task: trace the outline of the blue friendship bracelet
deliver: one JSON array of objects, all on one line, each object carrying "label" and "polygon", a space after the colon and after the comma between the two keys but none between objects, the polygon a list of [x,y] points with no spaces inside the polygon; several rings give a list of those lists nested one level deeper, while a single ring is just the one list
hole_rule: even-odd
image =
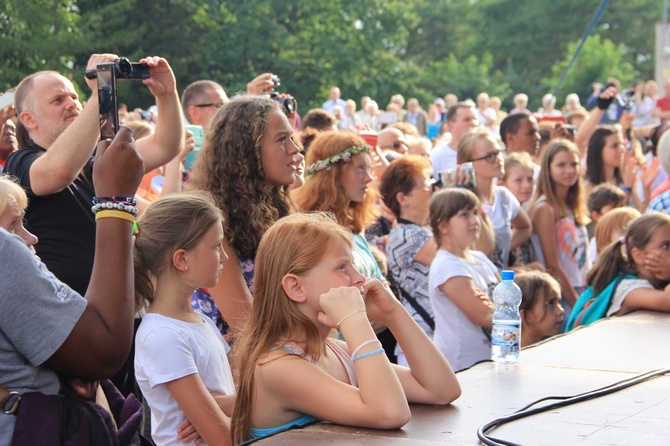
[{"label": "blue friendship bracelet", "polygon": [[380,348],[375,350],[355,356],[352,359],[353,363],[360,359],[363,359],[367,357],[375,355],[380,353],[384,353],[386,351],[382,348]]}]

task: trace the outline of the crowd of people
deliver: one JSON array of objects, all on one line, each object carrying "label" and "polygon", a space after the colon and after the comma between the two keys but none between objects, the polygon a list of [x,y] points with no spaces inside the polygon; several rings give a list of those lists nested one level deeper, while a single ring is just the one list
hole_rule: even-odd
[{"label": "crowd of people", "polygon": [[[303,111],[289,95],[276,95],[277,77],[265,72],[248,83],[246,93],[228,97],[221,85],[208,79],[194,82],[179,92],[173,70],[163,57],[146,57],[151,76],[143,81],[156,100],[147,112],[119,107],[120,128],[113,139],[100,140],[97,80],[86,78],[91,94],[83,106],[71,81],[53,70],[30,74],[14,90],[14,105],[2,110],[0,140],[0,245],[2,253],[0,304],[8,317],[0,318],[0,446],[63,436],[89,436],[79,444],[236,444],[321,420],[353,426],[387,429],[403,427],[411,415],[409,403],[449,405],[461,395],[456,373],[490,357],[493,304],[490,297],[502,270],[514,269],[523,295],[521,345],[525,347],[580,325],[641,309],[670,312],[670,131],[670,80],[665,87],[666,95],[657,99],[655,82],[638,82],[623,91],[616,78],[595,84],[584,108],[576,94],[568,95],[562,110],[551,93],[542,97],[542,109],[531,113],[525,93],[514,96],[514,110],[503,112],[501,99],[481,92],[473,102],[448,94],[423,109],[418,99],[395,94],[384,111],[369,97],[362,98],[360,111],[333,86],[321,108]],[[49,412],[55,432],[24,428],[44,414],[46,405],[63,409]],[[118,58],[112,54],[94,54],[88,62],[88,71]]]}]

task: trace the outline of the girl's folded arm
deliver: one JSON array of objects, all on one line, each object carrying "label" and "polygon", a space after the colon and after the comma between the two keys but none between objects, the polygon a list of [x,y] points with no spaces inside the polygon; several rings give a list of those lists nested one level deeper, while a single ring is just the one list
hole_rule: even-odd
[{"label": "girl's folded arm", "polygon": [[473,323],[485,328],[492,328],[492,317],[494,309],[494,305],[486,295],[484,291],[479,289],[471,278],[463,276],[457,276],[449,279],[438,288],[459,307]]},{"label": "girl's folded arm", "polygon": [[166,386],[202,439],[209,445],[223,445],[227,446],[231,444],[230,419],[223,412],[214,398],[207,389],[198,374],[192,374],[167,383]]}]

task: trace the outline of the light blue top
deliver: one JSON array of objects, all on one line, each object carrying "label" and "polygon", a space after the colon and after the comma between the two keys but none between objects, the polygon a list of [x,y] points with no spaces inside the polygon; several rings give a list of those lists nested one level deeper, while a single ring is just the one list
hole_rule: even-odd
[{"label": "light blue top", "polygon": [[318,421],[318,419],[310,415],[305,414],[295,420],[289,422],[280,426],[269,428],[252,428],[250,432],[250,438],[255,439],[275,434],[289,429],[295,427],[302,427],[307,425],[313,422]]}]

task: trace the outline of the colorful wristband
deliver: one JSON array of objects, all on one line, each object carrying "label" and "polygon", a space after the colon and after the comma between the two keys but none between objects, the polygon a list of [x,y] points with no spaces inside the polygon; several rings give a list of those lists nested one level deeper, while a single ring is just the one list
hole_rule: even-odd
[{"label": "colorful wristband", "polygon": [[375,338],[376,339],[370,339],[362,343],[355,349],[351,355],[352,357],[356,357],[360,350],[367,345],[377,342],[381,342],[379,340]]},{"label": "colorful wristband", "polygon": [[96,222],[100,219],[105,218],[117,218],[125,220],[135,224],[135,219],[133,215],[127,212],[116,210],[106,210],[108,209],[99,211],[95,214],[95,218]]},{"label": "colorful wristband", "polygon": [[356,362],[358,360],[366,358],[380,353],[384,353],[385,352],[383,348],[378,348],[380,349],[375,350],[355,356],[352,358],[352,362]]}]

